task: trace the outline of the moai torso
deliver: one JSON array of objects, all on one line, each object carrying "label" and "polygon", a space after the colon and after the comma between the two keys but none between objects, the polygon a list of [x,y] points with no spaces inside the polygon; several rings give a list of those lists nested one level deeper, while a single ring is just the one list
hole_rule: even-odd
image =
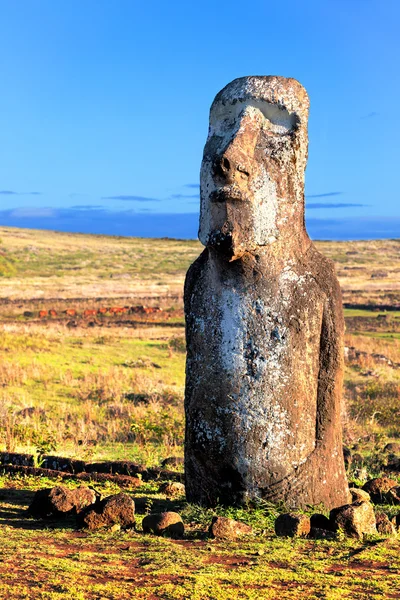
[{"label": "moai torso", "polygon": [[[315,250],[304,229],[303,181],[306,156],[306,118],[308,106],[304,90],[296,81],[279,78],[243,78],[232,83],[218,95],[211,110],[211,128],[202,166],[202,208],[200,238],[207,247],[188,272],[185,288],[185,306],[188,354],[185,401],[186,419],[185,466],[187,499],[206,505],[242,503],[250,499],[282,500],[293,506],[323,502],[330,508],[348,500],[341,444],[340,409],[343,322],[340,291],[331,263]],[[226,114],[231,121],[220,126]]]}]

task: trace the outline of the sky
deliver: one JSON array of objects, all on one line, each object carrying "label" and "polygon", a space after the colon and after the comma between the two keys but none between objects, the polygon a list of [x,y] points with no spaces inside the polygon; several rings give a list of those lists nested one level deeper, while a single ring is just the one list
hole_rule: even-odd
[{"label": "sky", "polygon": [[400,237],[399,157],[400,123],[396,112],[400,90],[400,38],[398,31],[400,4],[399,0],[287,0],[283,3],[255,0],[250,3],[233,0],[229,2],[165,0],[22,0],[0,0],[0,69],[2,80],[0,99],[0,225],[113,234],[196,238],[199,207],[199,170],[208,127],[208,111],[215,94],[234,78],[247,75],[279,75],[297,78],[307,89],[311,104],[309,124],[309,159],[306,174],[306,211],[308,228],[314,239],[346,239]]}]

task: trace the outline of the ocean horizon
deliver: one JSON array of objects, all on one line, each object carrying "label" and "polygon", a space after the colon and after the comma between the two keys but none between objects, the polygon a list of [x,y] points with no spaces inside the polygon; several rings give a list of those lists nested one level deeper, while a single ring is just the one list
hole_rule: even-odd
[{"label": "ocean horizon", "polygon": [[[12,209],[0,211],[0,226],[57,231],[63,232],[128,237],[159,238],[188,239],[197,239],[199,214],[193,213],[164,214],[160,213],[135,213],[131,211],[120,212],[96,209],[86,210],[64,209],[42,209],[42,212],[26,209]],[[312,239],[317,240],[350,241],[355,240],[394,239],[400,238],[400,217],[356,217],[324,219],[310,218],[306,219],[307,231]]]}]

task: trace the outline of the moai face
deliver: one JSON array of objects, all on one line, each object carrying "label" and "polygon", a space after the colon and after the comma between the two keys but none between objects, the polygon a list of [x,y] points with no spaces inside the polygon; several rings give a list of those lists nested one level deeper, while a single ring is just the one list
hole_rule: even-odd
[{"label": "moai face", "polygon": [[209,133],[205,147],[201,171],[201,208],[199,238],[204,245],[215,248],[232,260],[238,259],[246,252],[254,252],[258,248],[275,242],[288,231],[296,237],[296,230],[304,230],[304,175],[307,158],[307,126],[309,102],[306,91],[296,80],[279,77],[245,77],[233,81],[217,95],[211,107]]}]

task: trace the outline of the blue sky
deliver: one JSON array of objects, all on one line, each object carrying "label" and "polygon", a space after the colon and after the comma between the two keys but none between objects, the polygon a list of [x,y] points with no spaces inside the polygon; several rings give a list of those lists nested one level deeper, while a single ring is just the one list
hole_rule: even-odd
[{"label": "blue sky", "polygon": [[287,0],[283,3],[254,0],[251,4],[232,0],[228,3],[175,1],[95,0],[23,0],[0,0],[0,55],[2,79],[0,99],[0,224],[118,233],[148,236],[153,221],[157,235],[164,235],[195,236],[197,227],[199,169],[208,126],[208,111],[215,94],[230,81],[238,76],[274,74],[295,77],[305,86],[311,99],[309,160],[306,177],[307,217],[314,237],[336,237],[345,230],[357,237],[400,237],[400,218],[398,185],[400,124],[396,111],[400,94],[399,43],[400,2],[393,0]]}]

